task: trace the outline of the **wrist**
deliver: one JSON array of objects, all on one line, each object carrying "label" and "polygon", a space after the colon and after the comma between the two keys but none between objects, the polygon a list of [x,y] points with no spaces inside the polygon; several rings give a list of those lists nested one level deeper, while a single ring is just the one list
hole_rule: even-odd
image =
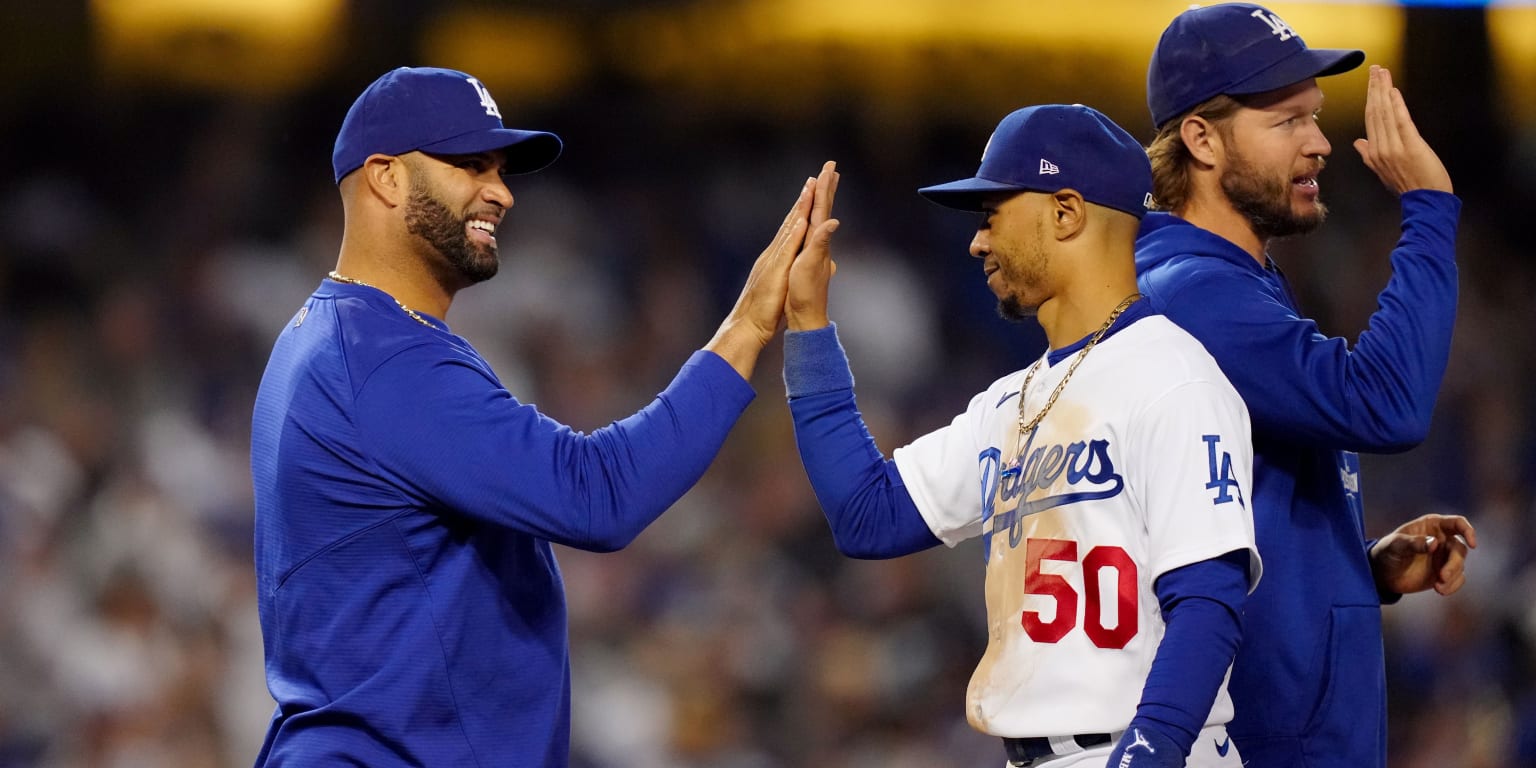
[{"label": "wrist", "polygon": [[704,349],[719,356],[729,364],[746,380],[751,380],[758,359],[768,340],[749,323],[726,322],[717,331],[713,338],[705,345]]},{"label": "wrist", "polygon": [[786,313],[786,324],[788,329],[794,331],[803,331],[818,330],[831,324],[826,313]]}]

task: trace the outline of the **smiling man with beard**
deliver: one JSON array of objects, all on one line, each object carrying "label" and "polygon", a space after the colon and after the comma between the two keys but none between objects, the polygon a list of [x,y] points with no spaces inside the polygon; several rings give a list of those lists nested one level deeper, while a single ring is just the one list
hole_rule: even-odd
[{"label": "smiling man with beard", "polygon": [[1365,537],[1357,451],[1386,453],[1407,450],[1424,439],[1447,362],[1456,307],[1455,239],[1460,205],[1445,167],[1418,133],[1387,69],[1371,66],[1365,110],[1366,137],[1353,143],[1366,164],[1401,201],[1403,234],[1391,256],[1393,274],[1366,331],[1355,343],[1323,336],[1314,322],[1300,314],[1289,286],[1266,249],[1273,238],[1310,232],[1327,217],[1317,181],[1332,148],[1315,121],[1324,99],[1317,78],[1354,69],[1364,61],[1363,51],[1310,49],[1289,25],[1264,7],[1233,2],[1186,11],[1169,24],[1152,56],[1147,95],[1158,134],[1149,148],[1157,212],[1146,216],[1135,248],[1140,289],[1154,307],[1203,343],[1244,399],[1252,418],[1254,448],[1253,515],[1266,574],[1245,605],[1244,634],[1229,681],[1236,713],[1227,730],[1252,768],[1378,768],[1386,763],[1386,711],[1380,606],[1412,591],[1456,592],[1464,582],[1464,559],[1476,535],[1462,516],[1425,515],[1376,540]]},{"label": "smiling man with beard", "polygon": [[688,360],[671,384],[640,412],[586,435],[575,432],[514,398],[468,341],[452,333],[444,320],[455,293],[498,273],[497,229],[514,204],[502,174],[535,172],[557,159],[562,143],[551,133],[507,129],[485,85],[461,71],[401,67],[374,81],[350,108],[337,137],[332,161],[346,221],[337,265],[278,336],[257,395],[252,426],[256,572],[268,687],[277,704],[256,766],[565,766],[568,762],[571,698],[565,598],[551,543],[607,552],[625,546],[700,479],[753,394],[749,381],[760,352],[777,331],[787,290],[787,272],[809,231],[826,228],[836,174],[831,163],[805,185],[715,336]]}]

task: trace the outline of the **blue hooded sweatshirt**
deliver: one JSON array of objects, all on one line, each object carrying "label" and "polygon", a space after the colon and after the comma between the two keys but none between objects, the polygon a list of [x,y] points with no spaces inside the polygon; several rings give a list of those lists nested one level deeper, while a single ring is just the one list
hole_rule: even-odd
[{"label": "blue hooded sweatshirt", "polygon": [[1392,276],[1366,329],[1351,348],[1346,339],[1325,337],[1297,308],[1290,287],[1272,260],[1263,265],[1234,243],[1169,214],[1151,213],[1143,220],[1136,257],[1140,289],[1153,306],[1202,342],[1243,397],[1252,417],[1254,444],[1254,510],[1257,540],[1267,572],[1245,605],[1244,633],[1229,683],[1237,714],[1228,729],[1250,768],[1367,768],[1385,766],[1386,704],[1380,604],[1397,596],[1378,594],[1369,563],[1356,452],[1392,453],[1409,449],[1424,439],[1448,358],[1456,306],[1457,277],[1453,250],[1461,201],[1449,193],[1415,191],[1402,195],[1402,235],[1391,256]]}]

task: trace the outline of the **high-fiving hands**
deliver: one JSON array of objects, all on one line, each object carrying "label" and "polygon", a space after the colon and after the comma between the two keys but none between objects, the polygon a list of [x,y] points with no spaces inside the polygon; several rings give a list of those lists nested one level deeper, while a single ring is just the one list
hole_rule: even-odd
[{"label": "high-fiving hands", "polygon": [[1365,110],[1366,138],[1354,140],[1354,146],[1366,164],[1388,188],[1397,194],[1420,189],[1453,192],[1451,180],[1442,162],[1417,131],[1400,90],[1393,87],[1390,71],[1373,64],[1370,68]]},{"label": "high-fiving hands", "polygon": [[[834,163],[828,161],[817,177],[808,178],[771,242],[754,263],[738,300],[705,349],[717,353],[744,378],[750,380],[760,353],[776,334],[785,315],[786,295],[790,292],[791,268],[800,262],[805,251],[815,251],[821,263],[830,267],[829,240],[838,223],[830,214],[838,177]],[[829,273],[821,279],[820,315],[826,325],[826,281],[831,277]]]}]

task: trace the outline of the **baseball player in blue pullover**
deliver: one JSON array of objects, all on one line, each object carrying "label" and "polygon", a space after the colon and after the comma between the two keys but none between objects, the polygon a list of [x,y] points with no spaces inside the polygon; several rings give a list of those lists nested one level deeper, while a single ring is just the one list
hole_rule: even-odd
[{"label": "baseball player in blue pullover", "polygon": [[1252,768],[1369,768],[1386,764],[1385,691],[1380,606],[1414,590],[1453,594],[1462,584],[1466,549],[1476,543],[1473,527],[1461,516],[1427,515],[1375,541],[1365,537],[1357,450],[1384,453],[1409,449],[1424,438],[1449,353],[1456,303],[1455,237],[1460,204],[1444,166],[1418,133],[1386,69],[1371,67],[1365,112],[1366,138],[1353,143],[1369,168],[1402,200],[1402,235],[1391,257],[1393,273],[1367,329],[1355,343],[1325,336],[1299,310],[1284,276],[1266,253],[1269,239],[1309,231],[1325,219],[1318,177],[1332,149],[1315,122],[1324,97],[1316,78],[1354,69],[1365,59],[1362,51],[1310,49],[1280,17],[1259,5],[1233,2],[1185,11],[1169,25],[1151,57],[1147,96],[1158,134],[1149,148],[1158,212],[1145,217],[1136,247],[1140,289],[1153,306],[1202,342],[1243,397],[1251,414],[1254,440],[1254,518],[1266,574],[1246,603],[1244,634],[1229,684],[1236,711],[1228,730]]},{"label": "baseball player in blue pullover", "polygon": [[[513,397],[474,348],[443,321],[455,292],[494,275],[499,267],[495,232],[514,202],[501,174],[533,172],[554,161],[562,145],[552,133],[504,129],[498,107],[482,83],[460,71],[403,67],[378,78],[355,102],[342,124],[332,157],[346,222],[337,266],[279,334],[256,398],[252,428],[256,569],[269,691],[278,703],[256,766],[534,766],[558,768],[569,763],[570,675],[564,593],[551,542],[596,552],[621,548],[698,481],[754,393],[748,382],[761,349],[778,330],[790,265],[808,229],[817,182],[809,179],[773,241],[754,265],[739,300],[714,337],[647,408],[588,435],[574,432]],[[819,180],[823,191],[830,185],[830,163]]]}]

